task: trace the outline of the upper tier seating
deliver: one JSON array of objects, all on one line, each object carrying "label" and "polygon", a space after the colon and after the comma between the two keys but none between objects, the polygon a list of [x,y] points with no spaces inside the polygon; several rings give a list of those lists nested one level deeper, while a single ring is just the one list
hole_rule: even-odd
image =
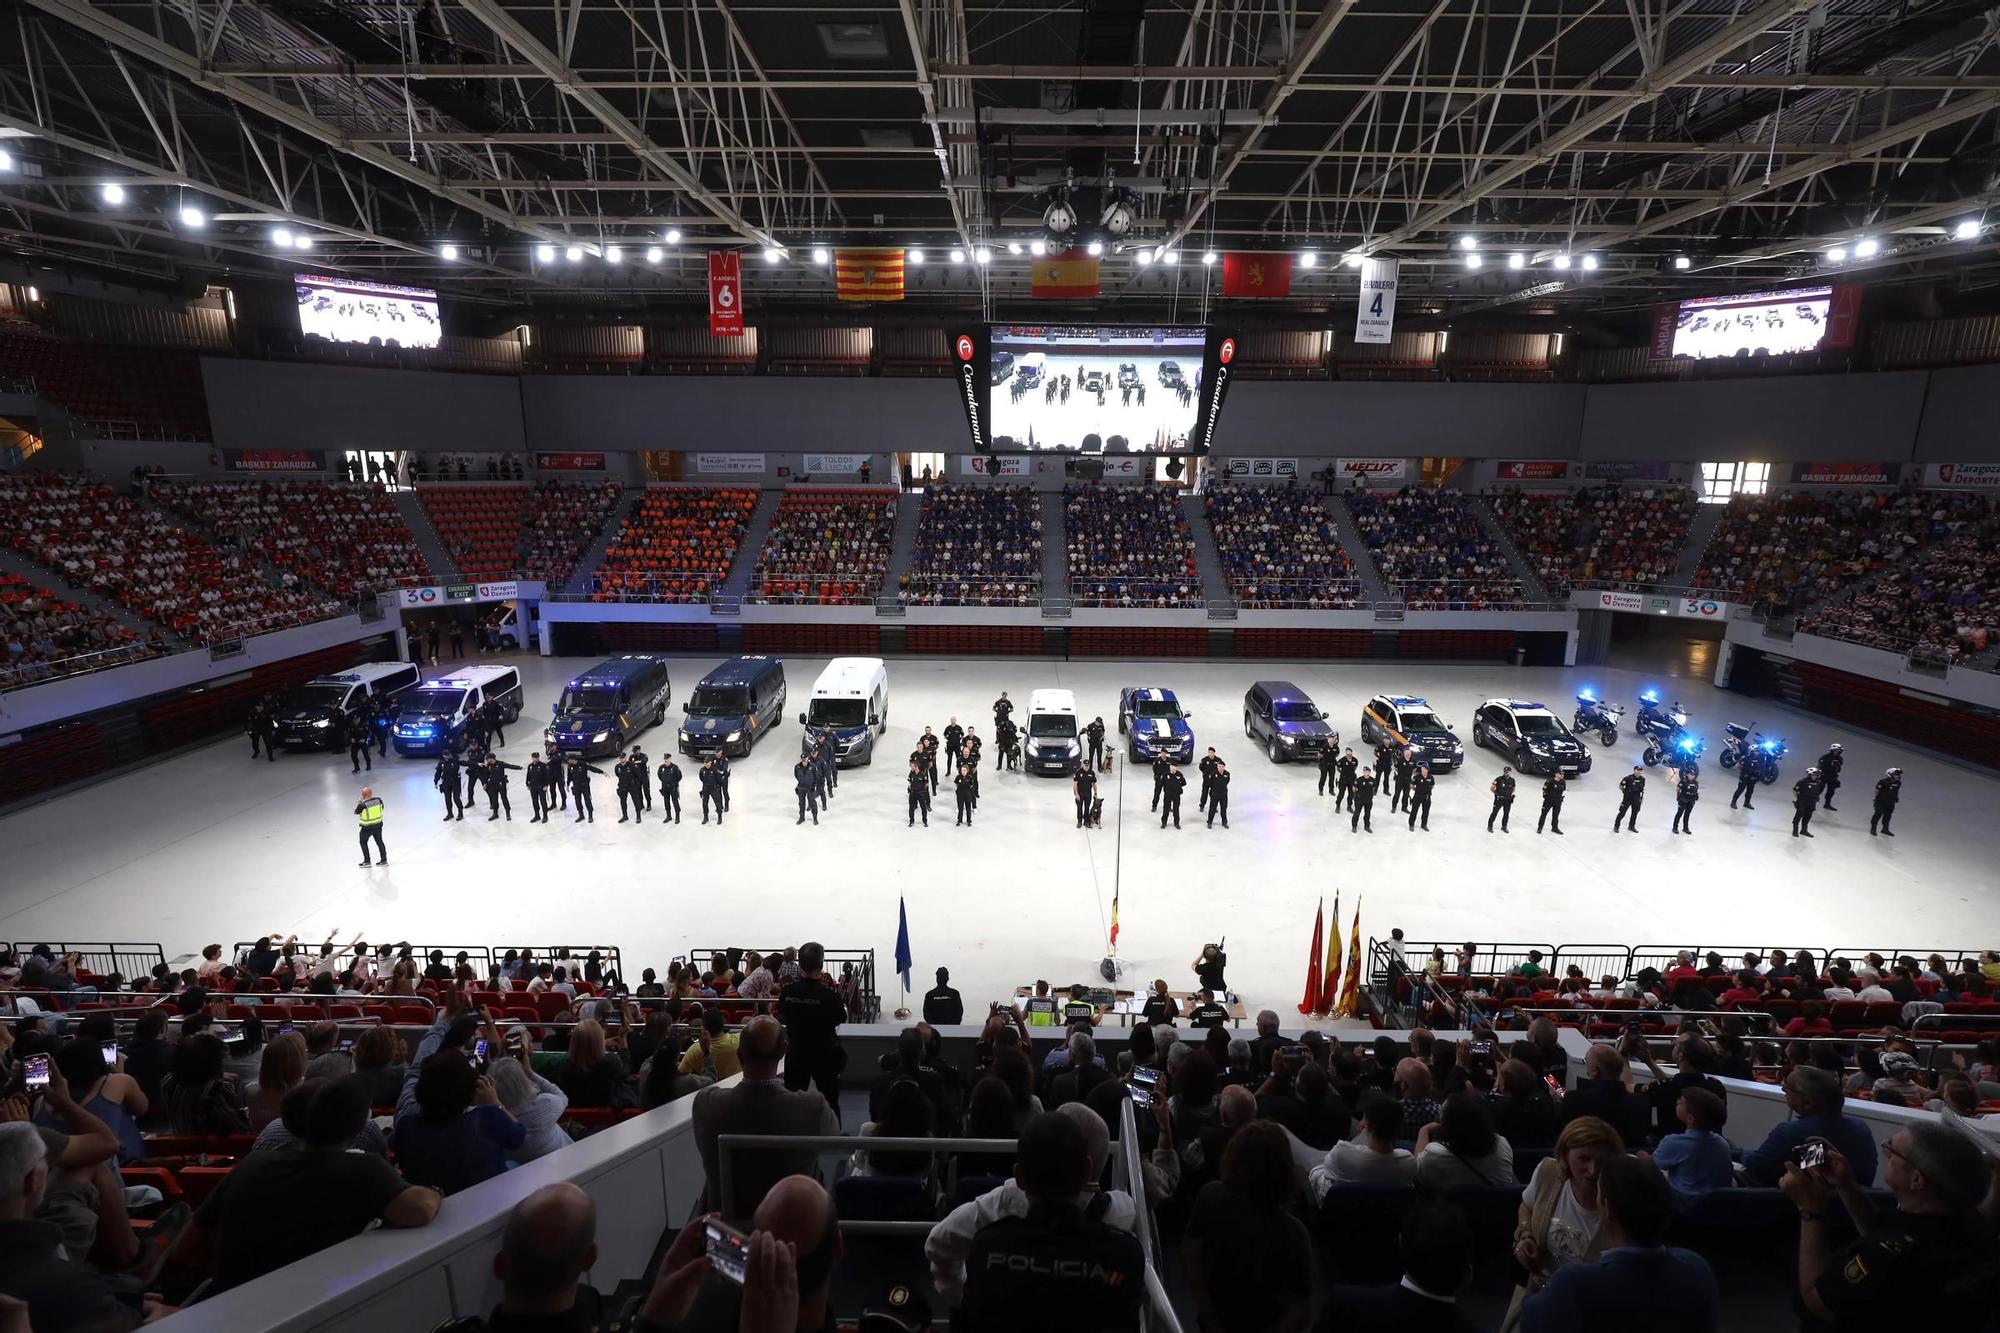
[{"label": "upper tier seating", "polygon": [[1489,608],[1519,605],[1524,593],[1504,554],[1487,535],[1462,495],[1454,491],[1410,486],[1393,493],[1351,491],[1345,499],[1383,577],[1413,609]]},{"label": "upper tier seating", "polygon": [[1771,609],[1804,609],[1881,566],[1893,550],[1921,546],[1937,499],[1935,493],[1917,492],[1787,492],[1733,497],[1704,554],[1697,579],[1700,588]]},{"label": "upper tier seating", "polygon": [[624,493],[621,485],[613,480],[584,483],[543,482],[530,495],[513,571],[517,577],[543,578],[551,589],[567,584],[579,562],[597,538]]},{"label": "upper tier seating", "polygon": [[251,560],[226,552],[137,499],[116,495],[110,486],[87,475],[40,473],[0,479],[0,521],[13,548],[79,586],[109,597],[187,637],[200,639],[265,631],[340,615],[343,605],[288,571],[275,583],[265,581]]},{"label": "upper tier seating", "polygon": [[835,605],[867,604],[878,594],[891,556],[898,495],[892,488],[832,488],[790,489],[785,492],[753,571],[749,601]]},{"label": "upper tier seating", "polygon": [[1075,605],[1091,607],[1200,607],[1205,603],[1192,532],[1182,508],[1180,488],[1170,486],[1093,483],[1065,488],[1065,533],[1068,571]]},{"label": "upper tier seating", "polygon": [[1314,492],[1289,484],[1281,486],[1230,486],[1211,490],[1207,496],[1207,515],[1231,594],[1245,607],[1330,609],[1363,605],[1365,596],[1322,499]]},{"label": "upper tier seating", "polygon": [[576,484],[547,481],[532,489],[524,486],[427,486],[420,488],[420,500],[463,579],[541,579],[554,589],[566,583],[619,499],[621,486],[608,481]]},{"label": "upper tier seating", "polygon": [[521,535],[528,491],[526,486],[448,486],[426,485],[418,488],[419,497],[447,553],[452,557],[461,578],[474,581],[507,577],[515,561],[515,550]]},{"label": "upper tier seating", "polygon": [[58,594],[10,572],[0,571],[0,687],[10,688],[162,654],[169,648],[156,629],[150,638],[144,638],[106,614],[68,602]]},{"label": "upper tier seating", "polygon": [[1954,662],[1986,652],[2000,632],[2000,521],[1988,500],[1972,494],[1932,494],[1921,549],[1899,553],[1890,548],[1888,567],[1879,579],[1847,600],[1801,619],[1800,632],[1837,638],[1887,650]]},{"label": "upper tier seating", "polygon": [[680,486],[650,486],[609,547],[594,577],[596,600],[633,599],[677,603],[706,603],[719,591],[735,559],[758,498],[757,490]]},{"label": "upper tier seating", "polygon": [[1031,486],[959,485],[938,482],[925,491],[909,570],[901,577],[899,595],[904,602],[916,605],[977,606],[1025,606],[1038,604],[1042,585],[1043,553],[1041,501]]},{"label": "upper tier seating", "polygon": [[232,535],[265,559],[302,579],[328,588],[344,600],[363,592],[429,582],[432,573],[390,497],[377,483],[313,482],[173,482],[156,484],[151,492],[158,501],[224,535]]},{"label": "upper tier seating", "polygon": [[82,417],[101,426],[118,425],[125,434],[209,437],[209,422],[198,359],[193,353],[153,347],[86,346],[19,326],[0,329],[0,377],[32,378],[40,392]]},{"label": "upper tier seating", "polygon": [[1660,585],[1672,582],[1698,501],[1695,491],[1683,487],[1584,488],[1573,491],[1537,492],[1508,488],[1489,493],[1490,504],[1522,553],[1554,597],[1564,597],[1579,584],[1610,584],[1622,587]]}]

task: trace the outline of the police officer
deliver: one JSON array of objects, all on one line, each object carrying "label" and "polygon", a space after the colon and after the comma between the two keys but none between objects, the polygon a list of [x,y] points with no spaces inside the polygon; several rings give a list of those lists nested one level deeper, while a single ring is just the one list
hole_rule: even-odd
[{"label": "police officer", "polygon": [[1495,818],[1499,818],[1502,833],[1510,831],[1508,826],[1517,786],[1517,782],[1511,767],[1503,767],[1503,772],[1488,785],[1494,798],[1489,814],[1487,830],[1492,831]]},{"label": "police officer", "polygon": [[813,752],[801,756],[794,766],[795,792],[798,800],[798,815],[796,825],[804,824],[809,812],[817,827],[819,807],[817,789],[819,778],[816,772],[816,762]]},{"label": "police officer", "polygon": [[1213,774],[1221,761],[1214,747],[1208,747],[1206,754],[1197,766],[1201,782],[1198,794],[1198,813],[1205,813],[1212,798],[1213,788]]},{"label": "police officer", "polygon": [[1618,831],[1620,824],[1630,815],[1629,832],[1636,833],[1636,819],[1646,794],[1646,781],[1642,766],[1635,765],[1630,774],[1620,780],[1621,803],[1614,819],[1614,831]]},{"label": "police officer", "polygon": [[379,757],[387,757],[389,729],[393,719],[393,707],[385,696],[375,694],[371,700],[368,712],[368,723]]},{"label": "police officer", "polygon": [[441,822],[451,822],[454,818],[463,821],[464,803],[460,794],[460,761],[456,754],[447,749],[441,756],[434,770],[433,782],[446,798],[446,813]]},{"label": "police officer", "polygon": [[972,825],[978,785],[976,774],[968,769],[960,769],[954,779],[956,806],[958,817],[957,822],[968,826]]},{"label": "police officer", "polygon": [[939,783],[938,770],[938,759],[939,741],[931,727],[927,725],[919,739],[917,751],[930,782],[933,794],[937,792]]},{"label": "police officer", "polygon": [[603,771],[588,763],[582,754],[570,757],[567,768],[568,786],[573,797],[576,813],[573,822],[594,822],[594,805],[589,779],[592,774],[603,775]]},{"label": "police officer", "polygon": [[992,706],[992,710],[996,731],[1000,723],[1011,715],[1014,706],[1008,698],[1007,693],[1003,690]]},{"label": "police officer", "polygon": [[1676,811],[1671,831],[1691,835],[1691,816],[1693,808],[1699,798],[1699,773],[1695,764],[1689,762],[1680,769],[1676,792]]},{"label": "police officer", "polygon": [[1350,832],[1364,828],[1372,834],[1372,806],[1378,787],[1378,780],[1372,768],[1365,767],[1360,769],[1349,796],[1348,807],[1351,813]]},{"label": "police officer", "polygon": [[1556,835],[1561,835],[1560,815],[1566,789],[1562,773],[1558,770],[1549,773],[1543,784],[1541,810],[1537,825],[1537,834],[1541,833],[1546,823]]},{"label": "police officer", "polygon": [[1102,716],[1098,716],[1083,729],[1087,742],[1089,766],[1095,771],[1102,767],[1102,756],[1106,727]]},{"label": "police officer", "polygon": [[441,628],[437,619],[433,618],[426,628],[424,636],[429,664],[433,666],[438,665],[441,642]]},{"label": "police officer", "polygon": [[643,817],[643,798],[638,788],[644,784],[644,770],[637,770],[632,756],[629,752],[621,754],[612,771],[621,814],[618,822],[628,822],[633,819]]},{"label": "police officer", "polygon": [[653,807],[650,785],[648,781],[649,760],[642,748],[635,745],[631,753],[633,764],[634,785],[637,795],[644,803],[645,812],[650,813]]},{"label": "police officer", "polygon": [[1428,832],[1428,818],[1435,781],[1427,761],[1420,761],[1411,776],[1406,808],[1409,814],[1409,827],[1414,830],[1418,827],[1420,816],[1422,829]]},{"label": "police officer", "polygon": [[359,864],[365,867],[370,865],[369,846],[371,839],[382,863],[385,867],[388,860],[382,836],[382,828],[385,812],[383,801],[374,795],[371,788],[363,787],[360,793],[361,798],[353,810],[359,822],[359,841],[363,859]]},{"label": "police officer", "polygon": [[1750,764],[1739,763],[1737,771],[1738,775],[1738,782],[1730,802],[1730,809],[1736,809],[1739,798],[1743,803],[1743,808],[1747,810],[1755,809],[1750,799],[1759,784]]},{"label": "police officer", "polygon": [[1816,767],[1808,770],[1793,786],[1794,812],[1792,823],[1792,836],[1813,837],[1809,826],[1822,790],[1819,772]]},{"label": "police officer", "polygon": [[1350,802],[1359,766],[1359,762],[1352,747],[1348,747],[1340,757],[1336,767],[1337,778],[1335,811],[1339,812]]},{"label": "police officer", "polygon": [[979,767],[976,762],[960,765],[959,776],[969,776],[971,781],[970,792],[972,807],[976,809],[980,796]]},{"label": "police officer", "polygon": [[465,734],[468,748],[474,750],[485,750],[489,736],[489,729],[483,709],[473,711],[465,723]]},{"label": "police officer", "polygon": [[548,793],[550,778],[548,765],[540,751],[535,751],[525,769],[525,782],[530,795],[533,812],[530,822],[547,822],[546,818],[550,804]]},{"label": "police officer", "polygon": [[274,701],[268,698],[262,702],[261,711],[254,717],[255,735],[253,742],[253,759],[255,755],[254,746],[260,739],[267,762],[274,762],[278,743],[277,709]]},{"label": "police officer", "polygon": [[482,766],[481,778],[488,795],[490,812],[489,823],[498,819],[504,810],[506,821],[511,822],[511,805],[509,797],[509,771],[519,771],[520,767],[502,760],[497,756],[489,755]]},{"label": "police officer", "polygon": [[1392,771],[1393,785],[1391,812],[1407,809],[1411,782],[1415,767],[1414,752],[1408,747],[1402,747],[1395,752]]},{"label": "police officer", "polygon": [[269,711],[269,698],[260,698],[253,703],[245,719],[245,730],[252,742],[252,758],[260,757],[265,731],[264,723]]},{"label": "police officer", "polygon": [[1163,755],[1156,755],[1151,765],[1153,784],[1151,803],[1151,811],[1158,812],[1167,777],[1173,767],[1170,761]]},{"label": "police officer", "polygon": [[1318,778],[1317,795],[1324,795],[1330,787],[1337,787],[1339,752],[1329,746],[1322,751],[1317,760]]},{"label": "police officer", "polygon": [[1903,770],[1893,767],[1886,770],[1885,775],[1875,784],[1873,810],[1870,828],[1871,835],[1876,835],[1878,826],[1881,835],[1895,837],[1890,827],[1896,805],[1899,801]]},{"label": "police officer", "polygon": [[996,772],[1004,766],[1016,766],[1018,753],[1017,745],[1018,729],[1009,719],[1003,718],[996,721]]},{"label": "police officer", "polygon": [[1228,792],[1231,775],[1225,763],[1218,759],[1211,781],[1211,788],[1207,819],[1207,827],[1213,827],[1216,818],[1220,815],[1224,829],[1229,828],[1228,811]]},{"label": "police officer", "polygon": [[664,813],[663,822],[677,824],[681,821],[681,806],[679,794],[682,772],[670,751],[656,771],[661,798],[661,807]]},{"label": "police officer", "polygon": [[1840,785],[1840,775],[1844,762],[1843,746],[1835,741],[1819,759],[1818,768],[1824,784],[1823,799],[1823,808],[1830,811],[1835,809],[1831,802]]},{"label": "police officer", "polygon": [[552,743],[545,746],[545,756],[548,773],[548,793],[545,797],[545,816],[559,808],[567,813],[568,795],[564,774],[565,762],[558,749]]},{"label": "police officer", "polygon": [[1073,775],[1072,791],[1075,803],[1076,827],[1083,828],[1089,825],[1097,784],[1096,771],[1087,767],[1079,767]]},{"label": "police officer", "polygon": [[1180,810],[1182,797],[1188,780],[1177,765],[1171,765],[1166,779],[1164,790],[1164,802],[1160,826],[1164,830],[1171,815],[1176,830],[1180,828]]},{"label": "police officer", "polygon": [[367,731],[368,724],[365,716],[351,723],[348,729],[347,738],[352,772],[361,772],[365,763],[368,770],[372,772],[371,739]]},{"label": "police officer", "polygon": [[961,755],[959,760],[960,764],[969,764],[976,769],[979,767],[984,745],[976,733],[976,729],[968,728],[963,739]]},{"label": "police officer", "polygon": [[455,661],[463,659],[464,641],[464,631],[462,623],[454,618],[451,622],[448,636],[452,656]]},{"label": "police officer", "polygon": [[479,773],[479,767],[486,755],[485,747],[471,747],[466,753],[463,760],[464,788],[461,803],[465,806],[471,806],[475,802]]},{"label": "police officer", "polygon": [[838,785],[838,771],[837,752],[834,739],[830,734],[822,734],[820,745],[823,760],[824,778],[822,785],[822,805],[828,803],[833,791]]},{"label": "police officer", "polygon": [[914,827],[920,814],[924,825],[928,828],[928,816],[931,805],[928,778],[914,761],[910,765],[906,781],[908,796],[908,825]]},{"label": "police officer", "polygon": [[719,750],[714,760],[714,775],[720,802],[719,811],[727,811],[731,806],[730,782],[731,766],[726,752]]},{"label": "police officer", "polygon": [[960,759],[966,730],[957,723],[956,716],[952,715],[942,733],[944,753],[948,758],[948,762],[955,771]]},{"label": "police officer", "polygon": [[714,808],[715,820],[718,825],[722,822],[724,808],[720,787],[720,782],[715,773],[716,758],[711,758],[702,764],[698,772],[698,789],[703,815],[702,824],[707,825],[712,804]]},{"label": "police officer", "polygon": [[1378,781],[1378,790],[1391,787],[1393,768],[1398,756],[1398,748],[1393,741],[1386,738],[1376,747],[1373,769]]}]

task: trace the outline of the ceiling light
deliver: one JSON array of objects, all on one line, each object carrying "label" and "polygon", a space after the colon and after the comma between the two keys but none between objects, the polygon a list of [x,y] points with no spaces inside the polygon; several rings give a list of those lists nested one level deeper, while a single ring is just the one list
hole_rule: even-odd
[{"label": "ceiling light", "polygon": [[[1979,220],[1967,218],[1961,221],[1955,226],[1953,234],[1956,239],[1963,241],[1972,240],[1978,238],[1982,229]],[[0,162],[0,169],[5,169],[5,164]]]},{"label": "ceiling light", "polygon": [[1873,238],[1863,238],[1855,245],[1854,252],[1857,258],[1865,259],[1874,257],[1880,250],[1879,242]]},{"label": "ceiling light", "polygon": [[1087,244],[1087,253],[1092,256],[1101,256],[1104,252],[1104,246],[1101,241],[1093,240]]},{"label": "ceiling light", "polygon": [[1312,251],[1304,251],[1300,257],[1300,263],[1303,268],[1311,268],[1316,267],[1318,260],[1316,252]]},{"label": "ceiling light", "polygon": [[815,246],[812,251],[813,263],[820,265],[826,265],[830,260],[830,252],[825,246]]},{"label": "ceiling light", "polygon": [[1677,271],[1688,271],[1691,267],[1691,261],[1690,257],[1683,255],[1675,257],[1673,261],[1673,268]]},{"label": "ceiling light", "polygon": [[670,228],[665,234],[665,242],[670,245],[678,244],[682,238],[682,232],[677,228]]},{"label": "ceiling light", "polygon": [[565,248],[564,257],[569,262],[579,262],[583,257],[583,250],[580,246],[572,245]]},{"label": "ceiling light", "polygon": [[11,172],[14,168],[15,162],[11,154],[0,149],[0,172]]},{"label": "ceiling light", "polygon": [[1483,261],[1480,255],[1475,252],[1468,252],[1463,258],[1464,266],[1469,270],[1476,270],[1482,267]]},{"label": "ceiling light", "polygon": [[1566,253],[1560,253],[1555,256],[1552,262],[1555,269],[1560,270],[1568,270],[1571,266],[1571,256]]},{"label": "ceiling light", "polygon": [[183,225],[191,229],[202,229],[206,224],[207,218],[200,208],[190,205],[183,205],[179,213],[180,220]]},{"label": "ceiling light", "polygon": [[1507,265],[1510,270],[1519,270],[1526,267],[1526,256],[1519,252],[1513,252],[1508,256]]},{"label": "ceiling light", "polygon": [[1345,267],[1357,268],[1362,264],[1364,256],[1354,251],[1343,255],[1342,261]]},{"label": "ceiling light", "polygon": [[650,264],[657,264],[661,262],[664,256],[664,250],[658,246],[650,246],[645,253],[646,261]]},{"label": "ceiling light", "polygon": [[1218,257],[1216,252],[1212,251],[1205,251],[1202,257],[1202,262],[1204,265],[1211,266],[1217,262]]},{"label": "ceiling light", "polygon": [[1012,255],[1019,256],[1023,251],[1023,247],[1018,241],[1010,241],[1007,246],[1008,252]]},{"label": "ceiling light", "polygon": [[985,265],[990,263],[993,254],[988,247],[980,246],[975,252],[974,258],[978,264]]},{"label": "ceiling light", "polygon": [[1043,216],[1044,223],[1049,232],[1059,235],[1069,231],[1073,228],[1077,220],[1074,208],[1070,204],[1066,194],[1059,192],[1049,203],[1045,209]]},{"label": "ceiling light", "polygon": [[1836,246],[1828,249],[1825,253],[1825,257],[1828,262],[1835,264],[1845,263],[1849,254],[1844,247]]},{"label": "ceiling light", "polygon": [[1047,244],[1042,239],[1036,239],[1030,242],[1030,253],[1035,256],[1042,256],[1046,254],[1047,250]]},{"label": "ceiling light", "polygon": [[439,251],[441,258],[447,261],[457,261],[460,256],[459,248],[454,244],[446,243],[441,246]]},{"label": "ceiling light", "polygon": [[779,247],[771,246],[763,249],[763,257],[766,263],[776,265],[783,257],[783,252]]},{"label": "ceiling light", "polygon": [[963,248],[955,247],[950,252],[950,261],[955,264],[962,264],[965,260],[966,254]]},{"label": "ceiling light", "polygon": [[275,227],[270,234],[270,241],[279,248],[290,248],[293,240],[292,233],[285,227]]},{"label": "ceiling light", "polygon": [[610,264],[618,264],[622,262],[623,254],[621,247],[613,245],[606,248],[604,252],[604,260]]},{"label": "ceiling light", "polygon": [[294,243],[295,248],[301,251],[310,251],[314,245],[314,240],[310,235],[300,234],[295,238]]},{"label": "ceiling light", "polygon": [[548,244],[539,244],[534,251],[537,261],[544,263],[553,262],[556,256],[555,246]]},{"label": "ceiling light", "polygon": [[1179,261],[1179,255],[1177,251],[1167,250],[1161,250],[1157,256],[1158,262],[1170,266],[1177,265]]},{"label": "ceiling light", "polygon": [[906,258],[909,263],[913,265],[918,265],[924,262],[924,251],[920,248],[911,248],[906,251]]},{"label": "ceiling light", "polygon": [[1478,249],[1478,240],[1475,236],[1468,234],[1460,237],[1459,244],[1461,249],[1469,251]]},{"label": "ceiling light", "polygon": [[1135,254],[1136,261],[1141,267],[1150,265],[1156,257],[1151,249],[1141,249]]},{"label": "ceiling light", "polygon": [[126,201],[127,193],[123,186],[116,182],[104,182],[100,188],[100,195],[104,202],[113,205],[120,205]]},{"label": "ceiling light", "polygon": [[1582,257],[1581,264],[1583,269],[1587,271],[1596,271],[1599,266],[1599,259],[1593,254],[1587,254]]}]

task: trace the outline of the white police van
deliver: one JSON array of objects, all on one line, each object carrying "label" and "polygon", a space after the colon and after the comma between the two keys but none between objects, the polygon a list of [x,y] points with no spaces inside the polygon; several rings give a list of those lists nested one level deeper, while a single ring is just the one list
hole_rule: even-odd
[{"label": "white police van", "polygon": [[1028,772],[1069,775],[1079,767],[1083,752],[1073,691],[1064,689],[1042,689],[1031,692],[1023,732],[1023,763]]},{"label": "white police van", "polygon": [[798,716],[803,728],[801,754],[814,746],[824,734],[833,736],[836,760],[843,768],[871,763],[876,737],[886,731],[888,716],[888,684],[885,664],[880,658],[835,658],[814,682],[806,711]]},{"label": "white police van", "polygon": [[499,704],[505,724],[517,722],[525,700],[519,671],[510,666],[481,666],[468,668],[428,681],[409,693],[391,728],[391,740],[400,756],[431,755],[464,748],[466,724],[489,701]]}]

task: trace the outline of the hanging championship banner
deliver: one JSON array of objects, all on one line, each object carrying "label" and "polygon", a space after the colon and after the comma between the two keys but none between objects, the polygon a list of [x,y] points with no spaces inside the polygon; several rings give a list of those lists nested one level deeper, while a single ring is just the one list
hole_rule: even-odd
[{"label": "hanging championship banner", "polygon": [[1392,337],[1395,302],[1398,280],[1398,263],[1394,260],[1366,258],[1361,262],[1359,298],[1354,339],[1357,344],[1390,344]]},{"label": "hanging championship banner", "polygon": [[739,254],[735,251],[709,251],[707,255],[711,335],[719,337],[742,337],[744,332]]}]

